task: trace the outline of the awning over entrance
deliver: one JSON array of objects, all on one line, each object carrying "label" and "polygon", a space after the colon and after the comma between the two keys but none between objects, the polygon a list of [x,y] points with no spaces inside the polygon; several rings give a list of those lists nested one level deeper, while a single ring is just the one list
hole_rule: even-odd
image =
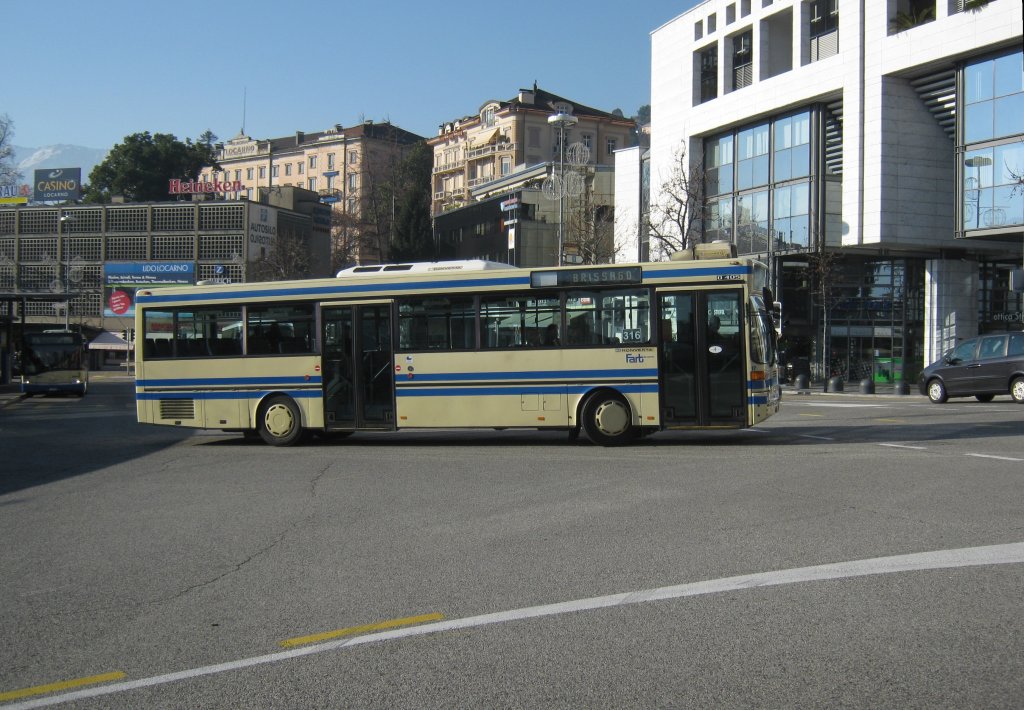
[{"label": "awning over entrance", "polygon": [[91,341],[88,346],[90,350],[104,350],[127,351],[131,349],[131,345],[117,334],[108,331],[104,331]]}]

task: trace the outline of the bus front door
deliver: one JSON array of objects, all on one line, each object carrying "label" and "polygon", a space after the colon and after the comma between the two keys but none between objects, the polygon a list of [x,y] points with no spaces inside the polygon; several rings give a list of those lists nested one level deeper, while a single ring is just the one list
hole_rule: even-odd
[{"label": "bus front door", "polygon": [[683,426],[705,427],[712,426],[735,427],[746,424],[746,374],[744,350],[745,317],[742,292],[738,289],[665,292],[659,294],[660,350],[663,422],[668,426]]},{"label": "bus front door", "polygon": [[394,429],[394,383],[390,303],[354,305],[326,306],[322,309],[322,340],[323,344],[322,375],[324,391],[324,419],[326,428],[338,430],[367,429]]}]

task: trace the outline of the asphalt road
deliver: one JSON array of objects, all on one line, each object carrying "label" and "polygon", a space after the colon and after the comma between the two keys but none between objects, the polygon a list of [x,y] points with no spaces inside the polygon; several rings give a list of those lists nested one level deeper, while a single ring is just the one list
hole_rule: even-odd
[{"label": "asphalt road", "polygon": [[755,430],[740,432],[664,432],[626,448],[606,449],[551,433],[471,431],[357,435],[343,441],[279,450],[235,436],[137,425],[127,379],[99,379],[84,399],[29,398],[0,409],[0,638],[0,709],[55,704],[76,708],[517,707],[1019,707],[1024,694],[1024,409],[1004,397],[986,405],[968,399],[933,406],[923,398],[817,394],[786,397],[782,413]]}]

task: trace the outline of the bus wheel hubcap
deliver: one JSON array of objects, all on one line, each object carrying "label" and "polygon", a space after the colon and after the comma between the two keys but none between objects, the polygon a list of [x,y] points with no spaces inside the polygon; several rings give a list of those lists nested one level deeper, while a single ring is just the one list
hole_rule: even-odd
[{"label": "bus wheel hubcap", "polygon": [[601,404],[596,410],[594,415],[594,419],[600,431],[606,435],[613,436],[621,434],[627,429],[629,424],[627,410],[623,407],[621,403],[614,401],[609,401]]},{"label": "bus wheel hubcap", "polygon": [[269,433],[277,437],[285,436],[292,430],[294,423],[291,412],[288,407],[281,405],[273,405],[267,411],[264,419],[266,428]]}]

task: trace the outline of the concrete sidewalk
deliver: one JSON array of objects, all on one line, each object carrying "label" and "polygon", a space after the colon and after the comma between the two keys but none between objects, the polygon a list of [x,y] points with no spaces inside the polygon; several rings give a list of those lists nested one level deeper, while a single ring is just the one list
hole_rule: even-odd
[{"label": "concrete sidewalk", "polygon": [[23,396],[20,390],[20,383],[14,382],[15,383],[4,384],[0,384],[0,408],[4,407],[22,398]]}]

